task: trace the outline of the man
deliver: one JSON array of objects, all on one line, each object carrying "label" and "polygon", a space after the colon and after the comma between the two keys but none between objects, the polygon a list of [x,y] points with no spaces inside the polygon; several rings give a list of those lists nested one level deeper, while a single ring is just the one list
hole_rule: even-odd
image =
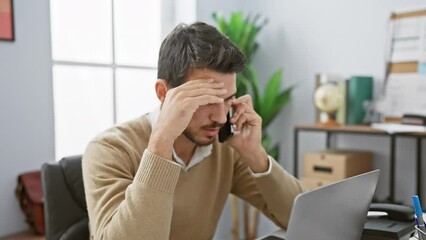
[{"label": "man", "polygon": [[[250,96],[244,96],[236,99],[236,73],[245,68],[245,58],[239,49],[213,27],[203,23],[195,23],[189,26],[179,25],[164,40],[160,49],[158,65],[158,79],[155,90],[162,107],[149,114],[110,129],[98,136],[89,143],[83,158],[83,173],[91,232],[94,239],[211,239],[229,193],[234,194],[258,208],[280,227],[286,227],[295,196],[303,191],[299,182],[268,156],[261,144],[261,119],[253,109]],[[235,113],[230,122],[236,126],[237,133],[224,143],[217,142],[218,131],[227,121],[226,115],[232,107]]]}]

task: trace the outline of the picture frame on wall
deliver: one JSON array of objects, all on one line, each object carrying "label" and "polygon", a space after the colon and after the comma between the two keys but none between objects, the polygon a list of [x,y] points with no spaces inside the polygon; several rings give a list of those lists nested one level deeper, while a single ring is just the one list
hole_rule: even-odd
[{"label": "picture frame on wall", "polygon": [[0,41],[14,41],[14,27],[13,8],[13,0],[0,0]]}]

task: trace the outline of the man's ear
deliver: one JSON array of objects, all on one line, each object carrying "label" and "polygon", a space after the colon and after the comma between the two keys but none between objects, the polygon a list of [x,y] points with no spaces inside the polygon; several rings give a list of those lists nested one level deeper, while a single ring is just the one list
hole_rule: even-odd
[{"label": "man's ear", "polygon": [[161,103],[163,103],[165,99],[167,91],[168,91],[168,85],[166,81],[162,79],[158,79],[155,84],[155,86],[156,94]]}]

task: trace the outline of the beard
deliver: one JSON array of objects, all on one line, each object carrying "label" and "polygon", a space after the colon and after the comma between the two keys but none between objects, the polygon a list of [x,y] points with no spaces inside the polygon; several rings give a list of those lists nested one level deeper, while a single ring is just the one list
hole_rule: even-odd
[{"label": "beard", "polygon": [[[193,143],[197,146],[203,147],[201,146],[207,146],[214,142],[214,141],[216,137],[211,137],[210,139],[204,140],[203,140],[198,137],[197,136],[196,131],[192,131],[191,129],[187,128],[186,128],[183,133],[184,136]],[[210,125],[201,127],[200,129],[206,128],[210,128],[223,127],[224,124],[215,123]]]},{"label": "beard", "polygon": [[200,147],[209,145],[213,142],[215,138],[214,137],[209,140],[203,141],[202,140],[197,138],[195,134],[191,131],[187,130],[186,129],[183,133],[185,137],[197,146],[201,146]]}]

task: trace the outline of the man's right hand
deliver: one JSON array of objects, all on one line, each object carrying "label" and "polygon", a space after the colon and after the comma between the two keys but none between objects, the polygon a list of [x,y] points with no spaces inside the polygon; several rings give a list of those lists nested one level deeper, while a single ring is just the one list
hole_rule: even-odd
[{"label": "man's right hand", "polygon": [[224,83],[220,82],[216,82],[212,79],[202,79],[198,80],[190,80],[183,84],[175,88],[169,89],[163,102],[157,122],[151,133],[151,138],[148,147],[148,151],[164,158],[171,159],[173,146],[174,141],[182,134],[190,122],[194,114],[200,106],[211,104],[219,104],[223,103],[223,98],[219,97],[226,94],[226,89],[224,89]]}]

